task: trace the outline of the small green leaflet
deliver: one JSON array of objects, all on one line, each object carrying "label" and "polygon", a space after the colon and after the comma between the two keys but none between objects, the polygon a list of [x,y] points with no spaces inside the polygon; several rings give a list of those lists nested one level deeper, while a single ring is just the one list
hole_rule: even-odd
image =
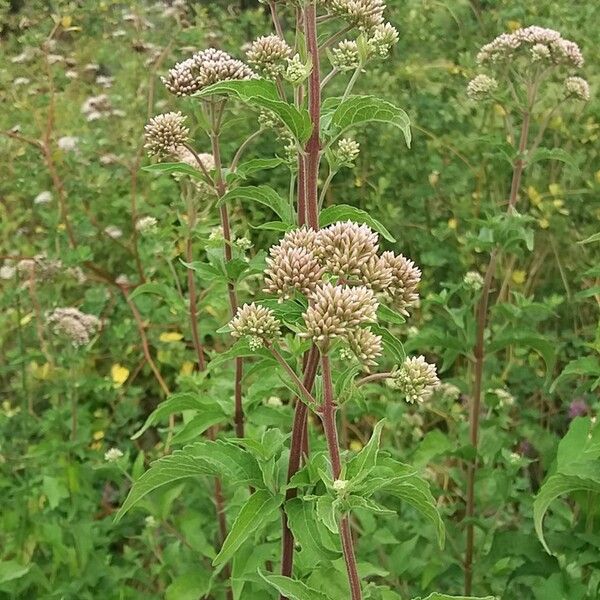
[{"label": "small green leaflet", "polygon": [[278,509],[282,501],[276,498],[269,492],[265,490],[259,490],[250,496],[238,514],[225,541],[219,553],[213,561],[213,566],[218,566],[228,561],[242,544],[246,541],[251,534],[273,519],[278,516]]},{"label": "small green leaflet", "polygon": [[334,600],[321,592],[309,587],[305,584],[301,582],[284,576],[265,573],[259,569],[259,574],[263,579],[277,590],[281,594],[291,600]]},{"label": "small green leaflet", "polygon": [[251,106],[266,109],[274,113],[278,118],[290,131],[299,142],[303,143],[307,141],[310,136],[312,129],[309,113],[306,109],[298,109],[293,105],[281,100],[274,82],[262,79],[254,79],[250,80],[235,80],[219,82],[207,87],[196,93],[195,97],[208,97],[215,95],[233,96]]}]

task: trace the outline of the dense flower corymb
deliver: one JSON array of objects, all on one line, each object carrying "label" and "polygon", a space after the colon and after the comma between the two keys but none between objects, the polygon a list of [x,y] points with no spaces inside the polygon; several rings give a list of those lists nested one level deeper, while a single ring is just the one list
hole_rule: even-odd
[{"label": "dense flower corymb", "polygon": [[382,337],[377,335],[367,328],[358,328],[347,333],[345,338],[352,352],[360,362],[368,368],[376,364],[376,359],[383,354]]},{"label": "dense flower corymb", "polygon": [[237,338],[248,337],[250,348],[257,349],[261,347],[267,342],[273,341],[280,333],[280,323],[271,309],[254,303],[242,305],[229,324],[232,336]]},{"label": "dense flower corymb", "polygon": [[519,29],[510,34],[503,33],[491,42],[483,46],[477,56],[477,61],[481,64],[492,64],[513,58],[519,49],[525,49],[530,51],[534,60],[547,60],[554,64],[565,64],[572,67],[579,68],[583,66],[584,60],[578,45],[570,40],[564,39],[558,31],[537,26],[531,26],[526,28]]},{"label": "dense flower corymb", "polygon": [[436,367],[426,362],[423,356],[407,358],[404,362],[397,370],[394,376],[390,381],[390,385],[398,390],[405,395],[405,399],[409,403],[422,402],[428,399],[439,384],[439,380],[437,376]]},{"label": "dense flower corymb", "polygon": [[179,148],[183,146],[188,141],[189,135],[189,130],[185,124],[186,117],[180,112],[170,112],[154,116],[145,127],[145,134],[146,140],[145,147],[150,155],[160,157],[171,156],[177,153]]},{"label": "dense flower corymb", "polygon": [[590,90],[588,82],[584,79],[580,77],[573,76],[569,77],[565,81],[565,88],[567,95],[572,96],[580,100],[584,101],[588,101],[590,98]]},{"label": "dense flower corymb", "polygon": [[250,67],[241,61],[233,58],[224,51],[209,48],[195,54],[190,58],[176,64],[162,80],[169,91],[179,96],[189,96],[215,83],[232,80],[247,80],[256,76]]},{"label": "dense flower corymb", "polygon": [[381,25],[384,21],[383,14],[386,6],[384,0],[321,0],[321,2],[331,13],[339,16],[345,20],[350,24],[361,29],[369,30],[376,26]]},{"label": "dense flower corymb", "polygon": [[262,36],[253,41],[246,53],[247,59],[250,64],[260,71],[264,72],[267,76],[274,77],[283,73],[286,66],[286,60],[291,54],[291,49],[287,43],[283,39],[276,35],[271,35],[267,36]]},{"label": "dense flower corymb", "polygon": [[327,283],[316,288],[310,296],[310,305],[303,316],[306,327],[305,336],[316,342],[326,342],[331,339],[345,335],[362,324],[375,320],[378,303],[372,290],[363,286],[352,287]]},{"label": "dense flower corymb", "polygon": [[498,82],[493,78],[484,74],[480,74],[470,80],[467,86],[467,95],[470,99],[478,101],[488,98],[498,88]]},{"label": "dense flower corymb", "polygon": [[397,309],[403,314],[408,315],[408,308],[414,306],[418,300],[418,294],[416,290],[421,278],[421,272],[419,268],[415,266],[414,262],[401,255],[396,255],[392,252],[384,252],[381,256],[381,260],[392,270],[392,282],[387,289],[396,305]]}]

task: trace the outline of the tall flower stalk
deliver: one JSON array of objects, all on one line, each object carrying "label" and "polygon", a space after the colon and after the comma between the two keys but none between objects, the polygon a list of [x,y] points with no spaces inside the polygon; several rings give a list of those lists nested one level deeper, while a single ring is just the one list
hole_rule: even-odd
[{"label": "tall flower stalk", "polygon": [[[516,145],[506,212],[507,216],[515,215],[524,171],[528,165],[536,159],[535,154],[541,144],[548,123],[566,98],[586,101],[589,97],[589,88],[586,81],[578,77],[569,76],[564,80],[564,70],[578,69],[583,66],[583,57],[577,44],[563,38],[558,31],[533,26],[503,34],[481,48],[477,58],[478,63],[494,72],[497,78],[481,73],[470,81],[467,87],[467,93],[471,99],[478,102],[493,99],[507,106],[507,112],[514,113],[520,124],[520,131]],[[478,450],[481,406],[486,353],[485,348],[485,333],[488,326],[490,298],[498,257],[503,249],[498,242],[491,250],[476,311],[475,345],[473,350],[474,364],[469,413],[469,440],[474,449]],[[464,584],[465,594],[470,595],[473,587],[473,569],[475,542],[474,519],[476,514],[475,489],[477,462],[477,456],[467,466],[466,509],[466,545],[464,565]],[[542,112],[538,105],[542,97],[541,92],[543,86],[551,87],[558,82],[563,86],[553,107]],[[537,134],[533,140],[531,134],[532,124],[536,118],[539,123]],[[509,92],[503,96],[500,92],[499,78]]]}]

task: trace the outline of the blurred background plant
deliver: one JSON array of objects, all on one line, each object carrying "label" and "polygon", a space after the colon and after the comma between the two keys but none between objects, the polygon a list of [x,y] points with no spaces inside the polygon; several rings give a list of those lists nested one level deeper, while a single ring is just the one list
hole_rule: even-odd
[{"label": "blurred background plant", "polygon": [[[596,1],[566,2],[388,0],[387,17],[401,35],[389,61],[375,63],[354,89],[389,99],[409,112],[414,138],[409,152],[395,130],[374,126],[356,133],[361,153],[337,173],[323,199],[324,206],[341,202],[362,208],[381,221],[423,270],[422,301],[409,327],[397,326],[407,350],[438,364],[443,384],[423,409],[395,400],[394,388],[366,389],[360,404],[347,407],[342,443],[354,453],[365,444],[376,421],[385,416],[391,424],[381,442],[392,455],[425,470],[448,527],[446,550],[438,550],[433,528],[407,507],[410,518],[389,520],[361,514],[360,572],[373,584],[372,598],[389,599],[374,584],[387,584],[403,598],[439,589],[459,594],[463,588],[465,462],[475,458],[468,434],[468,401],[477,304],[491,244],[499,236],[524,240],[499,258],[489,329],[497,342],[486,355],[476,500],[474,591],[509,599],[594,599],[600,594],[597,522],[597,389],[600,367],[598,235],[600,178],[600,114],[597,31],[600,9]],[[184,297],[186,221],[178,182],[144,172],[143,126],[154,113],[195,108],[167,94],[158,81],[170,65],[198,49],[213,45],[241,58],[245,44],[270,31],[269,14],[256,2],[6,2],[0,3],[0,85],[1,243],[0,485],[2,490],[0,598],[199,598],[210,587],[216,529],[209,486],[173,486],[157,494],[115,526],[111,517],[129,489],[125,472],[135,480],[152,459],[162,455],[167,437],[166,418],[129,440],[171,388],[196,390],[203,377],[196,371]],[[500,221],[513,166],[507,158],[506,110],[498,101],[480,105],[467,100],[467,83],[480,72],[474,60],[478,49],[499,34],[533,24],[555,28],[582,47],[591,101],[566,104],[549,120],[542,145],[564,152],[532,166],[524,175],[519,223]],[[289,429],[288,391],[275,374],[264,372],[249,382],[246,399],[255,423]],[[235,209],[232,219],[239,259],[261,262],[260,253],[278,234],[246,225],[273,220],[269,209],[254,204]],[[68,306],[98,318],[98,327],[83,347],[68,350],[46,320],[53,310]],[[222,289],[203,272],[204,337],[219,350],[218,328],[228,320],[229,306]],[[196,240],[207,254],[223,245],[217,217],[198,209]],[[534,533],[534,514],[539,531],[545,502],[532,499],[546,480],[570,495],[552,504],[544,526],[549,555]],[[223,153],[232,154],[241,135],[254,131],[246,109],[240,106],[239,117],[222,132]],[[185,418],[171,442],[186,443],[221,417],[212,413],[203,423]],[[255,141],[256,156],[285,156],[285,140],[266,134]],[[252,174],[253,181],[281,188],[287,184],[285,168]],[[334,585],[340,573],[321,568],[310,583],[316,588]],[[268,543],[246,551],[246,560],[261,565],[274,549]],[[136,284],[153,281],[154,292],[133,296]],[[342,83],[331,80],[332,92],[343,93]],[[233,407],[223,400],[222,412],[231,418]],[[211,391],[225,397],[229,384]]]}]

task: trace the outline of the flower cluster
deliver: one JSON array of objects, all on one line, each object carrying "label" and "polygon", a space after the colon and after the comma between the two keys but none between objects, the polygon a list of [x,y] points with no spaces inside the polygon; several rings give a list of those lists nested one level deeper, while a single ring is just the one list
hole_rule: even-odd
[{"label": "flower cluster", "polygon": [[483,46],[477,56],[477,63],[482,64],[493,64],[513,59],[519,50],[524,50],[528,52],[534,61],[544,60],[552,64],[563,64],[577,69],[583,66],[584,60],[578,45],[570,40],[564,39],[558,31],[537,26],[531,26],[519,29],[511,33],[503,33],[491,42]]},{"label": "flower cluster", "polygon": [[286,67],[286,61],[290,56],[292,51],[288,44],[280,37],[276,35],[269,35],[260,37],[251,43],[250,46],[246,52],[246,56],[249,63],[266,76],[273,78],[282,75]]},{"label": "flower cluster", "polygon": [[[344,346],[341,351],[353,355],[368,369],[382,353],[382,340],[368,326],[376,320],[380,294],[392,301],[400,312],[408,315],[408,310],[418,299],[416,289],[420,279],[420,272],[413,262],[400,255],[386,252],[379,255],[378,235],[366,225],[347,221],[336,223],[317,231],[305,226],[288,232],[270,251],[265,272],[265,291],[277,296],[280,302],[301,294],[307,298],[308,306],[303,314],[304,332],[300,334],[316,343],[324,350],[329,349],[332,339],[340,339]],[[240,330],[239,320],[230,324],[236,335],[263,336],[250,329]],[[262,318],[265,322],[270,312],[265,308],[253,306],[251,314],[260,309],[266,311]],[[251,317],[244,315],[244,324]]]},{"label": "flower cluster", "polygon": [[471,100],[480,101],[489,98],[498,87],[498,83],[496,79],[485,74],[480,74],[470,80],[467,86],[467,95]]},{"label": "flower cluster", "polygon": [[419,356],[406,359],[403,364],[398,367],[392,379],[388,380],[391,387],[399,390],[404,396],[408,403],[422,402],[430,398],[433,393],[440,383],[437,374],[435,366],[426,362],[423,356]]},{"label": "flower cluster", "polygon": [[253,303],[249,304],[245,304],[237,310],[235,317],[230,321],[229,325],[232,336],[239,338],[243,337],[247,337],[251,349],[256,350],[260,348],[267,343],[273,341],[280,333],[280,322],[275,316],[272,310],[266,307]]},{"label": "flower cluster", "polygon": [[46,317],[46,322],[56,333],[69,339],[74,347],[80,347],[89,343],[91,338],[99,328],[100,322],[96,316],[84,313],[72,307],[66,308],[58,308],[51,312]]},{"label": "flower cluster", "polygon": [[233,58],[226,52],[212,48],[208,48],[195,54],[190,58],[176,64],[162,80],[168,90],[178,96],[190,96],[213,84],[224,81],[237,80],[246,80],[257,77],[251,68],[241,61]]},{"label": "flower cluster", "polygon": [[583,101],[588,101],[590,98],[590,90],[588,82],[581,77],[571,76],[564,81],[565,90],[568,96],[571,96]]},{"label": "flower cluster", "polygon": [[171,156],[177,153],[180,147],[187,143],[189,136],[189,130],[185,124],[186,117],[180,112],[170,112],[154,116],[145,127],[145,136],[146,140],[145,147],[151,156],[156,156],[160,158]]},{"label": "flower cluster", "polygon": [[343,138],[339,140],[336,155],[341,164],[349,166],[353,166],[356,159],[360,152],[360,144],[354,140],[349,138]]},{"label": "flower cluster", "polygon": [[351,25],[364,30],[369,30],[383,23],[384,21],[383,14],[386,6],[384,0],[321,0],[321,4],[332,14],[339,16],[345,20]]}]

